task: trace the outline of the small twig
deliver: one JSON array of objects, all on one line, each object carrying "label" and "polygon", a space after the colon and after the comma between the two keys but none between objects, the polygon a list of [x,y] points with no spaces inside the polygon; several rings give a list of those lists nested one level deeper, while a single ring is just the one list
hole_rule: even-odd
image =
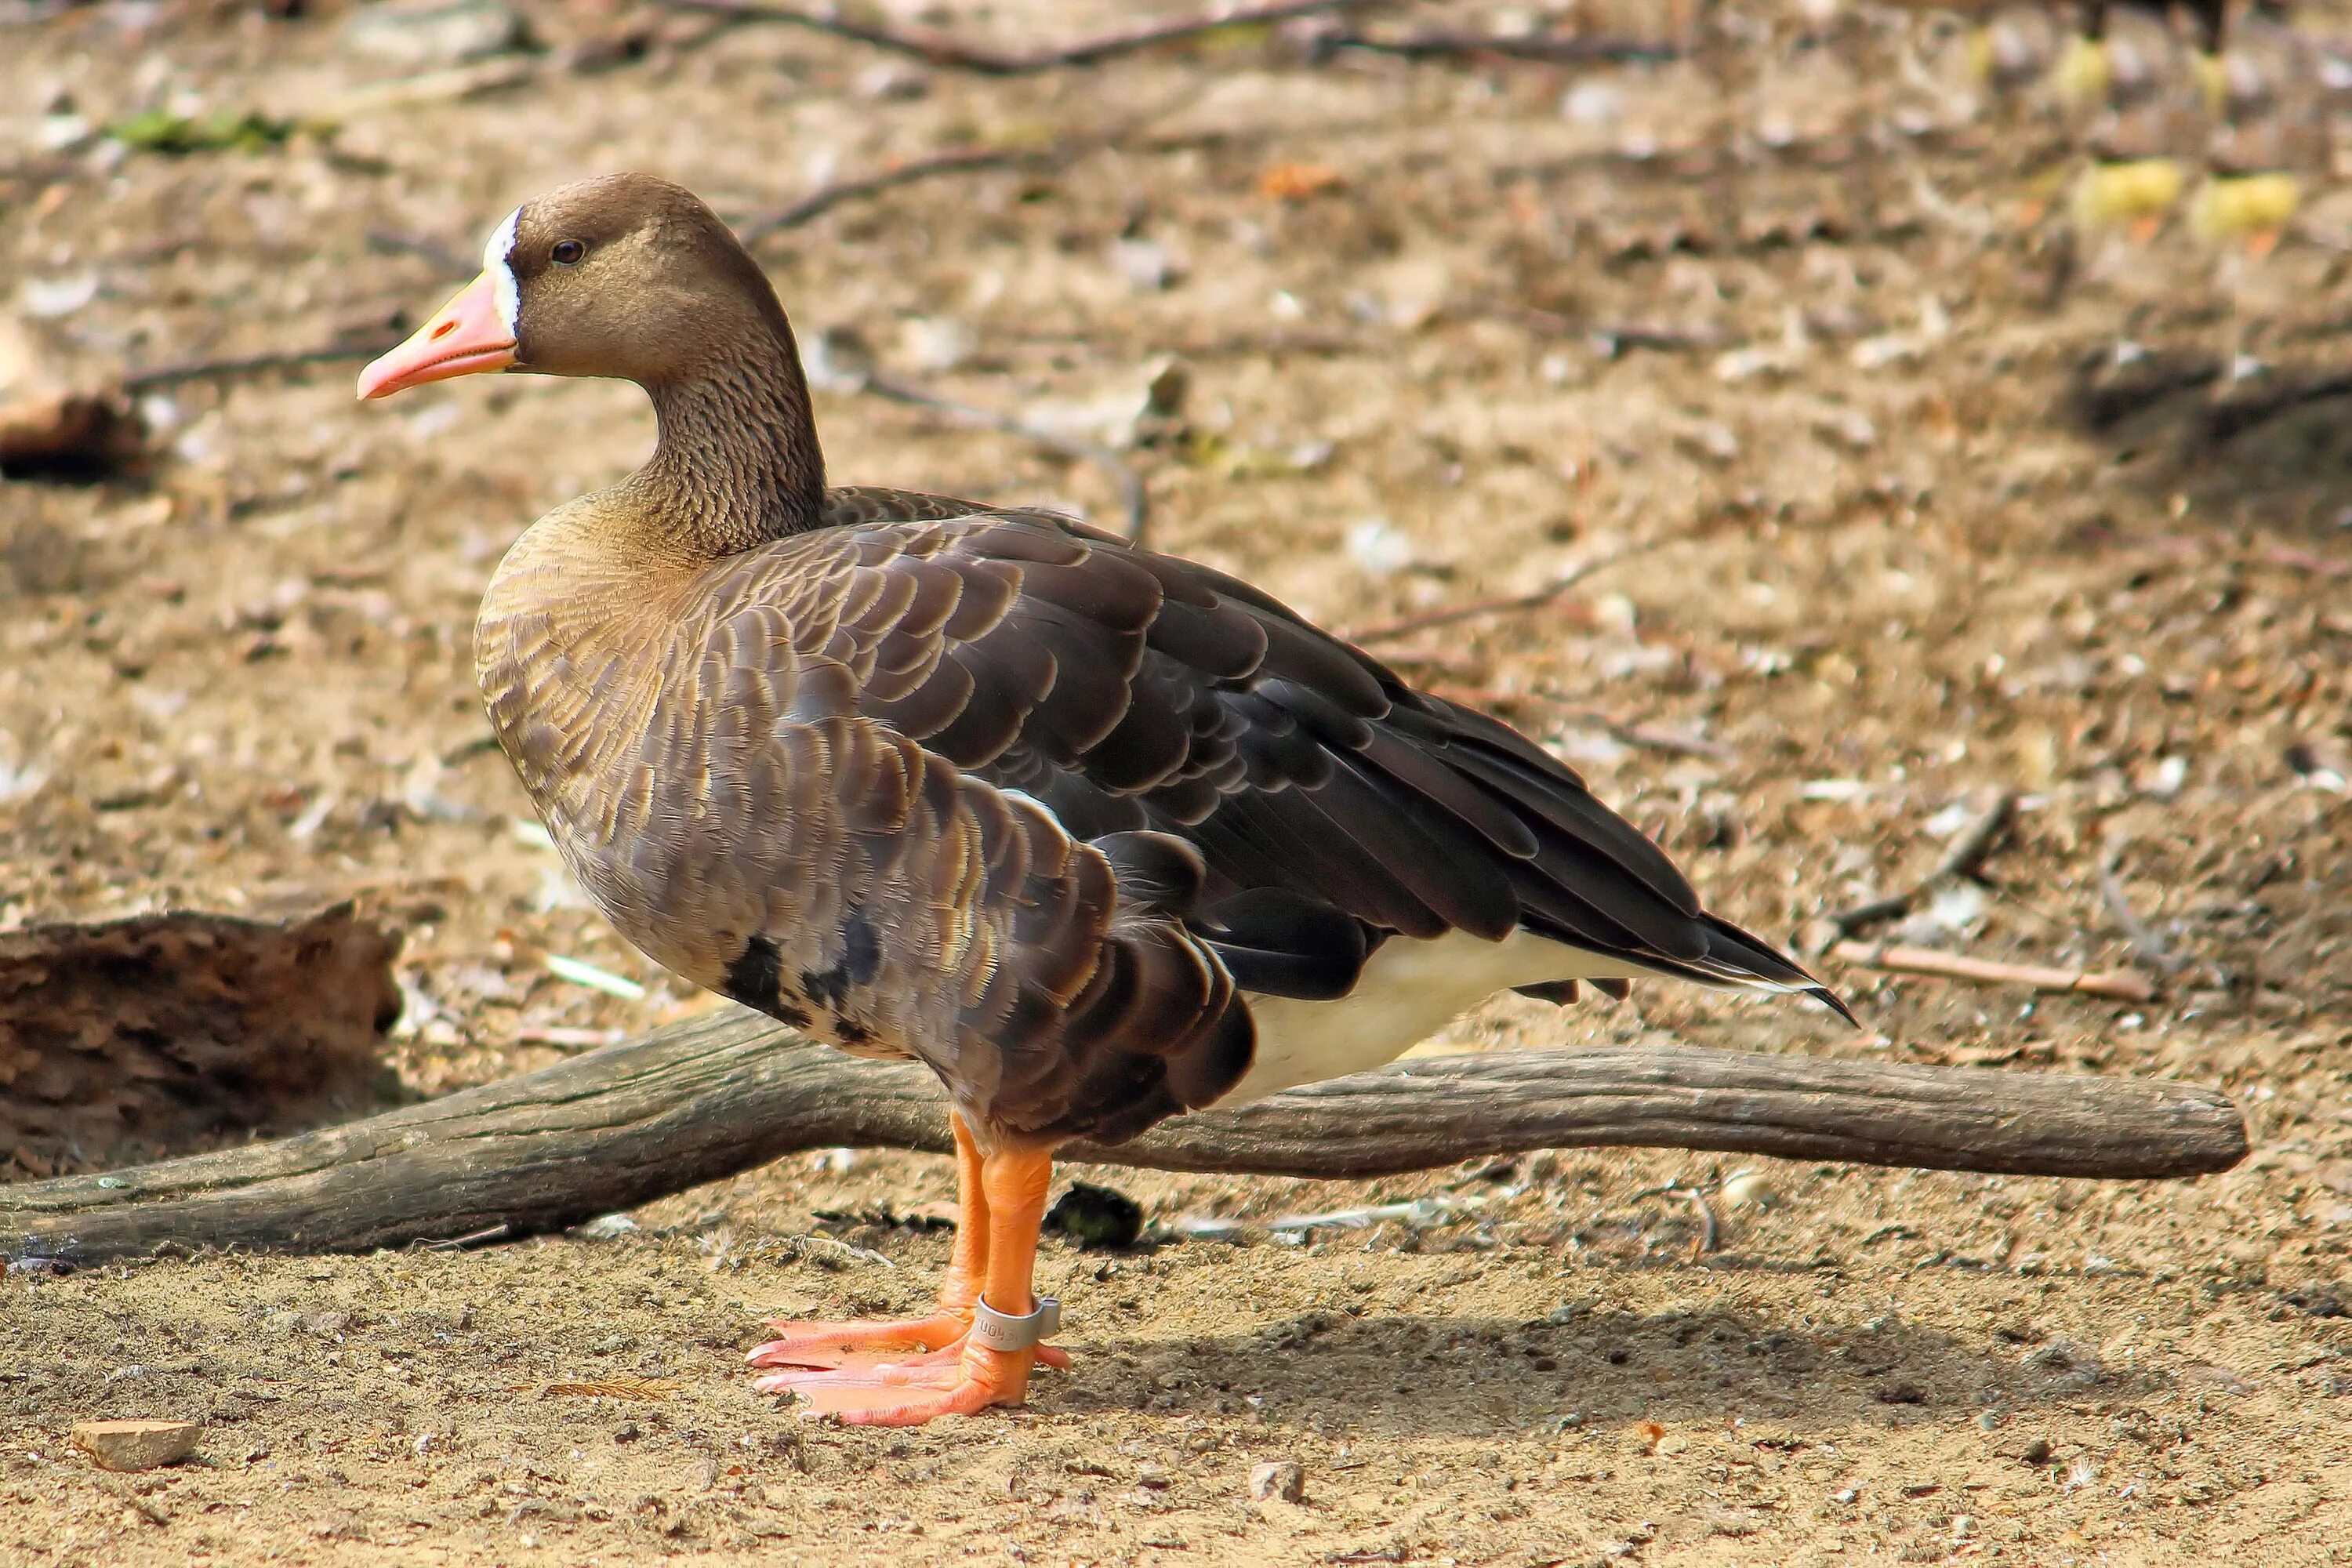
[{"label": "small twig", "polygon": [[1982,865],[2013,822],[2019,797],[2015,790],[2005,789],[1955,837],[1950,847],[1929,873],[1906,890],[1875,898],[1827,917],[1838,937],[1843,938],[1873,925],[1907,916],[1928,891],[1948,879],[1981,880]]},{"label": "small twig", "polygon": [[1682,52],[1672,44],[1642,42],[1622,37],[1532,33],[1516,37],[1439,30],[1388,37],[1352,32],[1333,35],[1315,40],[1318,57],[1347,49],[1389,55],[1412,60],[1458,58],[1521,59],[1554,64],[1614,64],[1676,59]]},{"label": "small twig", "polygon": [[427,1241],[422,1240],[413,1244],[412,1250],[451,1251],[505,1238],[510,1230],[509,1224],[503,1222],[458,1237]]},{"label": "small twig", "polygon": [[2158,932],[2137,914],[2116,873],[2127,839],[2118,837],[2111,840],[2098,868],[2097,880],[2103,901],[2131,944],[2137,957],[2162,974],[2175,974],[2182,966],[2182,961],[2171,952]]},{"label": "small twig", "polygon": [[1280,1233],[1303,1232],[1318,1228],[1367,1229],[1390,1221],[1398,1221],[1412,1231],[1424,1231],[1473,1215],[1487,1205],[1483,1196],[1463,1198],[1429,1197],[1396,1203],[1288,1215],[1260,1222],[1205,1216],[1181,1216],[1170,1226],[1179,1236],[1211,1239],[1255,1232]]},{"label": "small twig", "polygon": [[1983,862],[2013,822],[2019,798],[2017,791],[2003,788],[1990,805],[1956,836],[1951,846],[1927,878],[1930,883],[1954,878],[1979,879]]},{"label": "small twig", "polygon": [[1565,705],[1572,721],[1595,727],[1623,744],[1675,754],[1693,756],[1728,764],[1738,762],[1738,753],[1733,748],[1698,734],[1643,721],[1618,719],[1600,710],[1572,705],[1567,698],[1538,687],[1533,695]]},{"label": "small twig", "polygon": [[1059,166],[1096,145],[1091,142],[1082,147],[1061,144],[1020,147],[985,146],[961,148],[898,163],[875,173],[827,184],[790,205],[752,218],[737,226],[740,238],[749,247],[778,233],[806,225],[839,205],[936,176],[1000,168],[1037,165]]},{"label": "small twig", "polygon": [[[971,146],[894,163],[873,173],[829,183],[781,208],[746,220],[737,226],[740,241],[749,248],[775,234],[804,226],[843,203],[870,196],[933,177],[1012,167],[1065,168],[1088,155],[1117,144],[1191,100],[1186,96],[1166,100],[1139,112],[1128,114],[1107,130],[1039,144]],[[1153,152],[1170,152],[1201,144],[1204,138],[1186,135],[1150,148]],[[1222,132],[1207,140],[1222,139]]]},{"label": "small twig", "polygon": [[1048,430],[1013,416],[953,400],[897,380],[870,373],[856,377],[856,389],[888,401],[938,414],[954,424],[1016,436],[1054,452],[1092,463],[1104,471],[1119,491],[1126,521],[1126,536],[1130,543],[1143,544],[1149,523],[1149,492],[1140,475],[1116,451],[1106,445]]},{"label": "small twig", "polygon": [[774,1243],[777,1250],[788,1257],[814,1263],[830,1270],[838,1272],[856,1263],[877,1265],[894,1271],[897,1265],[880,1252],[818,1235],[776,1237]]},{"label": "small twig", "polygon": [[129,375],[122,384],[123,392],[133,395],[193,381],[226,379],[265,373],[372,359],[394,346],[391,339],[377,342],[334,346],[310,350],[201,361],[162,366]]},{"label": "small twig", "polygon": [[2261,558],[2265,563],[2324,577],[2339,579],[2352,575],[2352,561],[2340,560],[2297,547],[2282,545],[2271,547],[2263,552]]},{"label": "small twig", "polygon": [[2284,378],[2284,384],[2245,395],[2215,399],[2203,413],[2203,429],[2207,439],[2215,443],[2227,442],[2264,423],[2315,403],[2352,395],[2352,371],[2305,376],[2300,379]]},{"label": "small twig", "polygon": [[728,17],[736,24],[779,24],[823,33],[917,58],[933,66],[1002,77],[1026,75],[1060,68],[1087,65],[1230,27],[1269,25],[1366,3],[1362,0],[1286,0],[1184,17],[1163,19],[1065,44],[1024,51],[997,49],[930,28],[896,26],[841,15],[736,0],[661,0],[668,9]]},{"label": "small twig", "polygon": [[1701,1190],[1695,1185],[1675,1183],[1633,1194],[1630,1203],[1658,1197],[1675,1197],[1691,1203],[1701,1220],[1702,1231],[1696,1250],[1701,1255],[1710,1255],[1717,1251],[1719,1241],[1719,1226],[1717,1216]]},{"label": "small twig", "polygon": [[1660,539],[1645,542],[1581,562],[1536,589],[1527,593],[1488,598],[1410,616],[1348,632],[1347,640],[1358,645],[1394,639],[1419,632],[1489,616],[1516,613],[1543,607],[1593,574],[1663,546],[1668,540]]},{"label": "small twig", "polygon": [[2075,994],[2142,1004],[2154,1000],[2157,989],[2146,976],[2127,972],[2063,969],[1986,960],[1937,950],[1843,940],[1828,949],[1831,956],[1847,963],[1893,973],[1981,984],[2026,985],[2042,992]]},{"label": "small twig", "polygon": [[130,1483],[110,1476],[101,1475],[96,1478],[100,1487],[155,1527],[167,1527],[172,1521],[172,1515],[154,1501],[140,1494]]}]

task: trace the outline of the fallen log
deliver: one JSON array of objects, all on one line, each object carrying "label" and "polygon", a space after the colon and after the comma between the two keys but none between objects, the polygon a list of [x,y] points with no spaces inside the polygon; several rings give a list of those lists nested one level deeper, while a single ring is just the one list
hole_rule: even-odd
[{"label": "fallen log", "polygon": [[[864,1145],[945,1152],[950,1147],[940,1091],[922,1068],[856,1061],[748,1012],[730,1008],[528,1075],[323,1131],[111,1173],[0,1187],[0,1250],[12,1259],[77,1263],[193,1247],[352,1251],[551,1232],[811,1148]],[[2147,1179],[2218,1173],[2244,1156],[2247,1138],[2236,1106],[2216,1090],[2176,1083],[1825,1060],[1675,1046],[1413,1058],[1376,1072],[1287,1091],[1255,1105],[1182,1117],[1118,1148],[1072,1145],[1069,1159],[1172,1170],[1337,1178],[1377,1176],[1539,1148],[1651,1146],[2004,1173]]]}]

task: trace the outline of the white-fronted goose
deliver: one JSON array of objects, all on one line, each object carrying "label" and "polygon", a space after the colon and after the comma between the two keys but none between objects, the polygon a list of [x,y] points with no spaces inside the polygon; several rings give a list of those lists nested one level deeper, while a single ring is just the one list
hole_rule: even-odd
[{"label": "white-fronted goose", "polygon": [[917,1322],[792,1325],[750,1358],[816,1408],[864,1423],[906,1424],[1020,1400],[1058,1310],[1032,1295],[1032,1268],[1055,1147],[1074,1137],[1122,1140],[1174,1113],[1381,1065],[1501,988],[1566,1000],[1580,979],[1614,992],[1640,975],[1835,1000],[1774,949],[1707,912],[1668,858],[1544,751],[1496,720],[1424,695],[1244,583],[1049,514],[877,489],[828,489],[793,336],[766,278],[721,222],[685,189],[623,174],[565,186],[510,214],[488,240],[482,276],[359,381],[362,397],[493,369],[633,379],[659,416],[656,454],[627,480],[561,507],[525,531],[495,573],[477,626],[477,663],[494,730],[574,874],[625,937],[668,969],[857,1054],[922,1060],[952,1101],[961,1219],[938,1313]]}]

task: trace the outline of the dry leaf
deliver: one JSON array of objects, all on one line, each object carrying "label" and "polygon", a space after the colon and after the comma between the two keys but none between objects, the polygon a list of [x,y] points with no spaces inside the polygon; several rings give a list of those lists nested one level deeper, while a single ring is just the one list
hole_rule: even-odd
[{"label": "dry leaf", "polygon": [[1285,162],[1270,165],[1260,173],[1257,184],[1259,195],[1267,200],[1298,202],[1339,186],[1345,182],[1339,170],[1321,165]]}]

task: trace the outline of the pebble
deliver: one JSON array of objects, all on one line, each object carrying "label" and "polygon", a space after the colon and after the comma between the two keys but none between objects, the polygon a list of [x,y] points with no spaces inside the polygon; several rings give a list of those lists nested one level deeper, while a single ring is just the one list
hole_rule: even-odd
[{"label": "pebble", "polygon": [[200,1423],[171,1420],[131,1419],[77,1423],[70,1430],[71,1442],[103,1469],[121,1472],[142,1471],[177,1462],[192,1452],[203,1429]]},{"label": "pebble", "polygon": [[1295,1504],[1303,1501],[1304,1483],[1304,1467],[1294,1458],[1260,1462],[1249,1471],[1248,1484],[1250,1496],[1256,1500],[1276,1500]]},{"label": "pebble", "polygon": [[371,5],[356,12],[343,28],[343,40],[350,49],[402,69],[423,70],[447,68],[514,51],[530,41],[523,16],[501,0],[425,0],[421,4],[395,0],[391,4]]},{"label": "pebble", "polygon": [[1183,276],[1184,266],[1167,247],[1155,241],[1125,237],[1113,240],[1107,255],[1112,268],[1137,291],[1154,292],[1168,289]]}]

